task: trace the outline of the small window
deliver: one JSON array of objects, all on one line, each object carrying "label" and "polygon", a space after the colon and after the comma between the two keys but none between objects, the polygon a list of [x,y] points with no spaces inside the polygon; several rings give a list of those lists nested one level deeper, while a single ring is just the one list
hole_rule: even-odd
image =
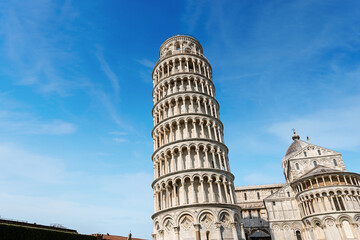
[{"label": "small window", "polygon": [[317,165],[317,162],[315,160],[313,163],[314,167],[318,166]]},{"label": "small window", "polygon": [[288,197],[290,197],[290,192],[287,192]]},{"label": "small window", "polygon": [[341,209],[341,210],[345,211],[345,206],[341,197],[338,198]]},{"label": "small window", "polygon": [[334,166],[338,166],[336,159],[333,159]]},{"label": "small window", "polygon": [[340,211],[340,209],[337,198],[336,197],[335,195],[333,198],[333,201],[336,209],[336,211]]},{"label": "small window", "polygon": [[247,195],[248,194],[244,193],[244,198],[246,202],[247,199]]},{"label": "small window", "polygon": [[252,219],[251,209],[249,212],[249,218]]},{"label": "small window", "polygon": [[271,194],[273,194],[273,190],[271,190]]},{"label": "small window", "polygon": [[304,150],[304,157],[307,157],[307,154]]},{"label": "small window", "polygon": [[294,164],[296,165],[296,169],[299,170],[300,168],[298,163]]},{"label": "small window", "polygon": [[260,194],[261,193],[257,192],[257,197],[259,201],[260,199]]},{"label": "small window", "polygon": [[272,202],[273,204],[274,207],[276,204],[276,202],[275,201]]},{"label": "small window", "polygon": [[321,155],[321,151],[320,150],[316,150],[318,151],[318,155]]}]

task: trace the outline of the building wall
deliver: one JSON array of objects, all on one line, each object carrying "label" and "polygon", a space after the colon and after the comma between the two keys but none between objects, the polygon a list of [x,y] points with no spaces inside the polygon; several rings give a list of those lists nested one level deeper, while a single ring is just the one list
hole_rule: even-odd
[{"label": "building wall", "polygon": [[247,236],[251,236],[254,232],[259,231],[270,234],[270,230],[268,220],[268,215],[264,204],[263,199],[269,196],[279,190],[284,184],[271,184],[267,185],[263,185],[240,187],[235,188],[236,199],[238,204],[241,208],[241,214],[242,222],[244,226],[244,231]]},{"label": "building wall", "polygon": [[289,159],[288,170],[284,168],[284,171],[289,171],[289,181],[293,181],[305,174],[318,165],[320,165],[339,170],[346,171],[345,165],[342,158],[340,153],[324,148],[310,144],[306,148],[296,154]]},{"label": "building wall", "polygon": [[[340,153],[308,143],[301,142],[306,146],[283,159],[283,165],[287,183],[280,184],[239,187],[235,188],[237,203],[242,209],[241,216],[248,239],[252,239],[251,234],[258,230],[269,231],[273,240],[339,240],[360,239],[360,174],[347,172]],[[337,204],[334,198],[339,199]]]}]

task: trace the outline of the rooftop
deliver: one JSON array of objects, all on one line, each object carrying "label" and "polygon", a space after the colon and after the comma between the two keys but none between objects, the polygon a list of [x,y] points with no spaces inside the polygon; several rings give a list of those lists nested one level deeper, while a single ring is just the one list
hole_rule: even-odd
[{"label": "rooftop", "polygon": [[276,183],[274,184],[269,184],[259,185],[245,186],[241,186],[235,187],[235,191],[252,190],[260,189],[277,188],[283,187],[286,184],[284,183]]},{"label": "rooftop", "polygon": [[292,136],[293,142],[288,148],[285,154],[285,158],[283,159],[288,159],[290,157],[295,153],[299,151],[308,145],[310,143],[300,140],[300,136],[294,131]]},{"label": "rooftop", "polygon": [[146,240],[144,239],[134,238],[129,236],[129,237],[118,236],[106,234],[93,234],[94,236],[101,237],[100,239],[103,240],[129,240],[127,239],[136,240]]}]

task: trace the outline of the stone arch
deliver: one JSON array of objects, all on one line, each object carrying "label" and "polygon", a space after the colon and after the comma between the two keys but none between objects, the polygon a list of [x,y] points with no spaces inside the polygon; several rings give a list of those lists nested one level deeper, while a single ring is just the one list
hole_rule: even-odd
[{"label": "stone arch", "polygon": [[204,179],[205,177],[209,179],[209,174],[208,173],[205,173],[201,174],[201,179]]},{"label": "stone arch", "polygon": [[256,228],[252,229],[250,232],[249,230],[250,236],[256,232],[259,232],[260,231],[266,234],[270,235],[270,234],[266,229],[260,228]]},{"label": "stone arch", "polygon": [[325,240],[326,238],[323,228],[323,225],[320,219],[318,218],[316,218],[312,220],[312,224],[313,224],[314,231],[317,237],[317,239],[321,240]]},{"label": "stone arch", "polygon": [[198,178],[200,181],[201,177],[199,173],[194,173],[191,177],[191,178],[194,182],[195,178]]},{"label": "stone arch", "polygon": [[173,179],[174,183],[177,183],[179,180],[181,183],[182,179],[180,176],[175,176],[174,181]]},{"label": "stone arch", "polygon": [[173,185],[173,179],[169,178],[166,180],[166,186],[168,187]]},{"label": "stone arch", "polygon": [[355,222],[359,222],[360,224],[360,214],[356,214],[353,219],[354,219]]},{"label": "stone arch", "polygon": [[190,175],[187,174],[183,176],[182,179],[184,181],[188,179],[189,179],[190,182],[191,180],[192,179]]},{"label": "stone arch", "polygon": [[[223,223],[222,224],[226,225],[231,223],[232,221],[233,223],[233,217],[227,209],[224,209],[222,210],[218,213],[218,220]],[[229,224],[228,226],[230,226]]]},{"label": "stone arch", "polygon": [[354,235],[355,230],[356,231],[352,226],[352,222],[351,218],[347,217],[342,217],[344,218],[340,218],[340,223],[343,235],[344,235],[346,239],[355,239],[356,232]]},{"label": "stone arch", "polygon": [[285,239],[291,239],[293,235],[293,231],[291,227],[291,224],[285,223],[282,226],[283,232]]},{"label": "stone arch", "polygon": [[178,225],[180,228],[180,229],[184,228],[182,229],[188,230],[192,228],[193,227],[194,219],[195,219],[191,213],[189,212],[182,212],[179,216],[177,221]]},{"label": "stone arch", "polygon": [[322,219],[316,218],[315,218],[311,220],[311,223],[313,227],[318,226],[323,226],[323,224],[321,220]]},{"label": "stone arch", "polygon": [[204,209],[206,210],[202,210],[198,215],[198,221],[200,224],[202,229],[210,229],[214,227],[215,222],[215,218],[213,212],[209,209]]},{"label": "stone arch", "polygon": [[172,146],[171,149],[171,150],[173,153],[178,152],[179,152],[179,147],[175,145],[176,146]]},{"label": "stone arch", "polygon": [[162,225],[163,229],[166,228],[166,223],[169,221],[172,225],[173,227],[174,225],[174,221],[172,217],[172,215],[171,217],[168,213],[167,215],[163,217]]},{"label": "stone arch", "polygon": [[277,224],[273,224],[272,227],[272,228],[274,231],[278,231],[282,228]]},{"label": "stone arch", "polygon": [[342,214],[338,216],[337,219],[338,223],[341,223],[341,221],[346,220],[347,220],[351,223],[353,223],[353,219],[348,215],[346,214]]},{"label": "stone arch", "polygon": [[191,142],[193,143],[191,143],[187,146],[190,148],[195,148],[195,149],[199,147],[197,143]]},{"label": "stone arch", "polygon": [[180,150],[183,151],[185,150],[183,149],[187,150],[187,144],[186,143],[182,143],[179,147]]},{"label": "stone arch", "polygon": [[160,229],[160,227],[159,220],[154,220],[154,230],[155,228],[158,232]]},{"label": "stone arch", "polygon": [[216,182],[217,179],[217,175],[215,174],[211,174],[210,179],[215,179]]},{"label": "stone arch", "polygon": [[218,215],[220,226],[220,232],[222,239],[232,239],[234,238],[233,233],[231,228],[231,224],[233,221],[233,217],[231,213],[226,209],[221,210]]}]

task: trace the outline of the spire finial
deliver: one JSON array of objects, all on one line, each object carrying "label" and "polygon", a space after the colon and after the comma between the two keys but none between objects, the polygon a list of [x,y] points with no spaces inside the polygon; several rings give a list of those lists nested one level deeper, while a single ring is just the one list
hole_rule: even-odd
[{"label": "spire finial", "polygon": [[295,128],[292,129],[293,131],[292,139],[295,141],[295,140],[299,140],[300,138],[301,137],[297,134],[296,133]]}]

